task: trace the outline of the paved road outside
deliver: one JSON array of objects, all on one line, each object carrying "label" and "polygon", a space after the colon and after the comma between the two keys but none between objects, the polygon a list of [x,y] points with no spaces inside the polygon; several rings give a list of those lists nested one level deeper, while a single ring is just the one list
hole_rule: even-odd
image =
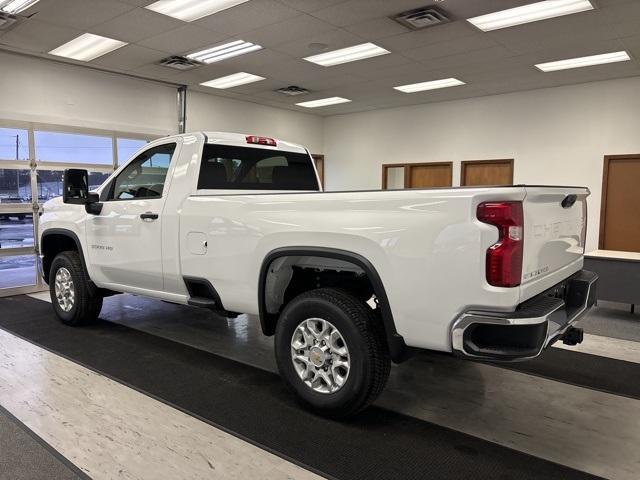
[{"label": "paved road outside", "polygon": [[[0,289],[28,285],[33,285],[35,282],[35,255],[13,255],[11,256],[0,256]],[[12,248],[27,247],[33,246],[33,227],[31,218],[23,219],[2,216],[0,219],[0,249],[4,251],[8,251]]]},{"label": "paved road outside", "polygon": [[0,248],[13,248],[18,247],[33,246],[33,227],[31,219],[18,219],[14,217],[0,219]]}]

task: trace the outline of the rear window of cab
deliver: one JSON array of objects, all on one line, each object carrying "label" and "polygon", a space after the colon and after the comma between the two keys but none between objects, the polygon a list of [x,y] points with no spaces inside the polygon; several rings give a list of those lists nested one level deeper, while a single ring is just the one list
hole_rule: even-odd
[{"label": "rear window of cab", "polygon": [[230,189],[253,190],[294,190],[319,191],[318,183],[311,157],[307,154],[259,148],[206,144],[203,150],[198,182],[198,189]]}]

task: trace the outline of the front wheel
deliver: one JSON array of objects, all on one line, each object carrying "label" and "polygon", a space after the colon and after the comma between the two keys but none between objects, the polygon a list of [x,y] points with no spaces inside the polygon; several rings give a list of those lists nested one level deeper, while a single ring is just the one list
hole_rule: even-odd
[{"label": "front wheel", "polygon": [[49,277],[49,286],[51,299],[56,316],[66,325],[77,326],[89,323],[97,319],[102,308],[103,297],[99,295],[96,288],[91,282],[81,260],[78,251],[67,251],[59,254],[53,259]]},{"label": "front wheel", "polygon": [[379,324],[380,320],[366,304],[345,291],[331,288],[321,288],[304,293],[293,299],[284,309],[277,324],[275,341],[276,359],[281,376],[304,405],[324,415],[337,418],[352,416],[365,408],[376,399],[383,389],[390,371],[390,358],[383,332]]}]

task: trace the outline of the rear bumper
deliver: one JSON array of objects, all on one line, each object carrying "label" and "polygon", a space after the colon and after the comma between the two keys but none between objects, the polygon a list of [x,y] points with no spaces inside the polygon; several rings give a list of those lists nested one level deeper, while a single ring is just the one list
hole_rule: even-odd
[{"label": "rear bumper", "polygon": [[452,346],[454,353],[467,357],[491,360],[517,360],[533,358],[537,356],[548,346],[559,338],[595,304],[598,275],[585,269],[576,273],[559,284],[519,305],[514,312],[496,312],[477,310],[470,310],[464,313],[456,320],[452,329]]}]

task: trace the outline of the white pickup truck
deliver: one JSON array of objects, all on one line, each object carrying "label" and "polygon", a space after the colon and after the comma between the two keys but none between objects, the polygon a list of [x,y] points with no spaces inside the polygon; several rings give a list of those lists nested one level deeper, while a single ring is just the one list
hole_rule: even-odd
[{"label": "white pickup truck", "polygon": [[388,191],[322,192],[312,158],[306,148],[284,141],[250,135],[209,132],[171,136],[153,141],[139,151],[94,192],[89,191],[86,170],[66,170],[63,197],[45,203],[40,222],[40,267],[49,284],[55,314],[67,325],[80,325],[98,318],[104,296],[123,292],[207,308],[231,318],[239,312],[258,315],[264,335],[275,335],[275,353],[281,376],[303,402],[323,414],[337,417],[355,414],[374,400],[386,384],[391,361],[400,362],[414,349],[445,351],[469,358],[495,361],[533,358],[558,338],[572,345],[582,340],[582,331],[572,325],[594,304],[597,275],[582,269],[585,238],[587,189],[578,187],[517,186]]}]

